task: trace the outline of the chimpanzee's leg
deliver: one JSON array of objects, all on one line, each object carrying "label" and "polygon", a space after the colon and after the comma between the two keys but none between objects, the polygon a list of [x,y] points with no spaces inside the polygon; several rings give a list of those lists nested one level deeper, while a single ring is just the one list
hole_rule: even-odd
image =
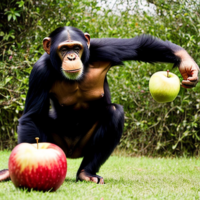
[{"label": "chimpanzee's leg", "polygon": [[77,173],[77,180],[85,180],[103,184],[104,182],[103,178],[95,174],[99,171],[100,166],[106,161],[113,151],[119,142],[123,131],[124,119],[124,112],[122,106],[115,104],[111,104],[106,106],[105,110],[101,113],[101,117],[99,121],[99,125],[96,130],[93,137],[92,136],[90,144],[88,147],[86,152],[85,152],[83,160],[79,169]]}]

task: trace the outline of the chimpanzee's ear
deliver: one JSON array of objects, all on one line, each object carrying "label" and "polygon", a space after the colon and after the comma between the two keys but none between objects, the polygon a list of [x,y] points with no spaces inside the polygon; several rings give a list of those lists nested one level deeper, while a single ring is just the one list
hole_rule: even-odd
[{"label": "chimpanzee's ear", "polygon": [[86,39],[87,39],[87,45],[89,49],[90,47],[90,35],[87,33],[84,34]]},{"label": "chimpanzee's ear", "polygon": [[45,37],[43,40],[43,47],[47,54],[50,54],[51,40],[51,38],[49,37]]}]

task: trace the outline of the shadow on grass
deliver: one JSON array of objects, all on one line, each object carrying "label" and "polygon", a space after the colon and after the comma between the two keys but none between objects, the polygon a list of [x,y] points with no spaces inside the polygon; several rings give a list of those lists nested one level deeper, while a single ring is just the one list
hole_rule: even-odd
[{"label": "shadow on grass", "polygon": [[[106,178],[105,180],[104,178],[105,184],[109,184],[118,185],[119,183],[128,184],[132,183],[132,184],[136,182],[137,182],[137,180],[133,178],[132,180],[130,179],[126,180],[128,179],[118,178],[120,179],[110,178]],[[70,184],[68,183],[72,184],[76,183],[78,184],[79,183],[92,184],[96,184],[90,181],[80,181],[76,182],[76,179],[74,178],[68,178],[67,176],[64,182]]]}]

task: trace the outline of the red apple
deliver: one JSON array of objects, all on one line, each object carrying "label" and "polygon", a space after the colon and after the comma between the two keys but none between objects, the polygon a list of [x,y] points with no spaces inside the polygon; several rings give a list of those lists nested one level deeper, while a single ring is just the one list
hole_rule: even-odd
[{"label": "red apple", "polygon": [[61,186],[65,179],[67,171],[67,164],[66,157],[64,153],[61,148],[53,144],[49,143],[39,143],[37,149],[37,144],[21,143],[14,148],[9,158],[9,171],[11,179],[15,186],[25,188],[46,191],[51,190],[55,191]]}]

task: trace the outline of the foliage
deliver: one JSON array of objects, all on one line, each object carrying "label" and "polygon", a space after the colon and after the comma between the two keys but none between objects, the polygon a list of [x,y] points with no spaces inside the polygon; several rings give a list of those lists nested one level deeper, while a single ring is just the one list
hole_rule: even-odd
[{"label": "foliage", "polygon": [[[156,71],[169,69],[181,77],[177,69],[172,69],[172,66],[164,64],[152,66],[148,64],[130,62],[125,65],[126,70],[122,67],[113,69],[109,74],[109,79],[113,100],[118,103],[124,105],[126,115],[125,130],[119,148],[126,149],[130,155],[155,155],[159,154],[170,155],[174,154],[179,155],[195,155],[199,154],[200,125],[199,121],[200,89],[199,83],[193,90],[187,90],[182,88],[178,97],[174,102],[165,104],[159,104],[153,101],[149,93],[148,82],[151,75]],[[200,40],[199,35],[199,29],[195,27],[199,25],[199,14],[196,1],[190,1],[190,7],[186,1],[181,1],[180,3],[166,4],[162,1],[157,1],[155,12],[147,13],[142,10],[136,4],[135,12],[139,15],[129,16],[128,21],[128,28],[127,32],[131,35],[137,30],[136,34],[145,33],[153,35],[162,39],[171,41],[186,48],[199,64],[199,60],[198,56],[199,46],[197,42]],[[115,22],[111,22],[106,27],[113,27]],[[184,25],[180,28],[176,29],[181,21]],[[180,17],[174,18],[178,12]],[[136,16],[140,16],[143,11],[143,17],[141,18]],[[190,42],[192,37],[195,42]],[[162,10],[163,15],[159,14]]]},{"label": "foliage", "polygon": [[[17,136],[16,132],[17,120],[22,115],[28,86],[28,78],[33,65],[43,53],[42,45],[42,41],[44,37],[48,36],[51,31],[60,26],[74,26],[90,34],[92,38],[99,37],[106,37],[129,38],[144,33],[153,35],[164,40],[168,40],[185,48],[200,65],[198,54],[200,50],[200,21],[199,12],[200,7],[199,2],[183,0],[179,1],[148,0],[148,4],[143,5],[143,1],[130,0],[128,1],[117,0],[113,1],[73,0],[66,1],[62,0],[46,0],[42,1],[32,0],[9,0],[11,1],[2,0],[0,7],[0,94],[0,129],[1,149],[5,148],[10,149],[15,145]],[[188,90],[182,89],[178,97],[174,102],[165,104],[158,104],[151,97],[149,93],[148,84],[150,76],[156,71],[169,69],[181,78],[178,69],[172,69],[172,65],[160,64],[153,65],[135,62],[126,62],[124,66],[116,67],[112,68],[108,74],[108,78],[113,102],[118,103],[123,105],[126,112],[124,133],[119,148],[127,150],[132,155],[138,154],[151,155],[156,155],[160,154],[165,155],[190,155],[199,154],[200,126],[199,114],[200,110],[200,85],[198,84],[195,89]]]},{"label": "foliage", "polygon": [[[25,100],[28,87],[28,78],[34,64],[43,53],[42,44],[41,40],[53,30],[59,26],[70,25],[76,26],[76,22],[81,19],[81,15],[84,10],[86,14],[85,21],[87,18],[88,8],[91,6],[95,6],[96,3],[92,1],[86,1],[82,3],[81,1],[68,1],[68,6],[64,6],[67,1],[55,1],[47,0],[42,2],[29,0],[13,1],[7,1],[3,0],[0,6],[0,25],[1,29],[0,34],[0,47],[0,58],[1,56],[0,68],[0,128],[1,149],[6,148],[11,149],[16,145],[17,137],[16,129],[17,130],[18,119],[22,114],[24,107]],[[72,9],[75,13],[72,18]],[[87,26],[89,26],[89,19],[88,22]]]}]

